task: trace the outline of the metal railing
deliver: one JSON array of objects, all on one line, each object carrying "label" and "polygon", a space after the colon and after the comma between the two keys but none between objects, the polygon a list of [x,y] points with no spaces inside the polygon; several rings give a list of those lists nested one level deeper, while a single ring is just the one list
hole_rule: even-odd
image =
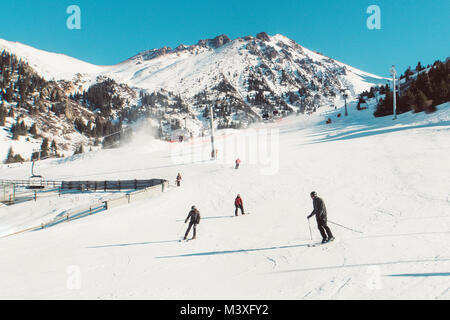
[{"label": "metal railing", "polygon": [[50,188],[54,190],[58,190],[60,194],[65,191],[72,190],[84,191],[88,190],[97,192],[98,191],[110,191],[135,190],[143,189],[157,185],[164,184],[167,180],[162,179],[128,180],[115,180],[93,181],[62,181],[39,179],[30,179],[26,180],[0,180],[0,187],[10,186],[13,185],[17,188],[36,189],[46,189]]},{"label": "metal railing", "polygon": [[[161,181],[161,183],[156,183],[152,186],[136,191],[127,193],[126,195],[112,198],[102,202],[70,209],[61,213],[56,217],[48,222],[42,223],[40,225],[31,227],[0,237],[3,238],[31,231],[36,231],[59,224],[59,223],[71,221],[77,219],[111,209],[118,206],[130,203],[134,201],[138,201],[144,198],[150,197],[157,194],[165,192],[168,186],[168,181],[160,179],[151,179],[155,181]],[[121,201],[119,200],[126,199],[126,201]],[[162,188],[159,190],[159,185]]]}]

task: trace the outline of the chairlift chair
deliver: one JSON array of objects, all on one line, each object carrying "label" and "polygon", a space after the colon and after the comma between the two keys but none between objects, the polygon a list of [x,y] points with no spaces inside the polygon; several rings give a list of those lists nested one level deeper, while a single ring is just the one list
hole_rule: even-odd
[{"label": "chairlift chair", "polygon": [[27,189],[36,190],[42,189],[45,187],[44,184],[45,181],[43,177],[39,175],[34,175],[29,178],[29,183],[30,183]]},{"label": "chairlift chair", "polygon": [[31,174],[32,174],[30,178],[29,179],[29,185],[27,188],[27,189],[36,190],[42,189],[45,187],[44,182],[45,182],[44,178],[40,175],[38,175],[34,174],[34,169],[35,159],[32,163]]}]

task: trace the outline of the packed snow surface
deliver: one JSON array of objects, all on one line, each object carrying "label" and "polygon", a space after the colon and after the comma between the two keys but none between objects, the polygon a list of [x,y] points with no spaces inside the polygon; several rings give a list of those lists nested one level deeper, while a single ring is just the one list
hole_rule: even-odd
[{"label": "packed snow surface", "polygon": [[[173,145],[142,137],[136,142],[120,149],[97,151],[62,160],[44,160],[35,169],[48,179],[91,179],[166,178],[172,183],[171,188],[160,196],[134,203],[39,231],[29,232],[0,239],[0,298],[121,299],[450,299],[450,178],[448,168],[450,161],[450,109],[448,103],[440,106],[435,114],[401,114],[395,122],[389,117],[374,119],[371,110],[357,111],[351,106],[350,116],[337,118],[334,113],[286,118],[279,122],[262,124],[240,131],[229,130],[216,132],[216,145],[220,158],[211,162],[209,137]],[[0,207],[1,233],[6,234],[29,221],[34,223],[71,205],[73,198],[55,200],[41,200],[39,209],[23,208],[29,213],[15,219],[13,207]],[[315,219],[309,220],[313,237],[311,241],[307,215],[313,211],[309,193],[314,190],[324,199],[335,241],[324,246],[308,247],[310,243],[320,241]],[[196,241],[178,242],[186,228],[184,221],[192,205],[196,205],[202,216]],[[29,176],[29,164],[0,169],[0,175],[5,178],[23,179]],[[234,197],[240,193],[249,215],[234,217]],[[178,172],[184,177],[180,188],[173,187],[173,182]],[[234,160],[238,157],[242,160],[241,167],[235,171]],[[333,120],[332,124],[324,124],[328,116]],[[89,200],[80,194],[80,202]]]}]

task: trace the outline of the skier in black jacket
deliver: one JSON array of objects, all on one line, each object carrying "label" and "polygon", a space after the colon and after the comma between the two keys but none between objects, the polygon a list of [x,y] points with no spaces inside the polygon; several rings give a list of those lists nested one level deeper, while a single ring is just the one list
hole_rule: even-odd
[{"label": "skier in black jacket", "polygon": [[184,239],[185,241],[190,231],[191,227],[193,227],[193,235],[192,239],[195,239],[196,237],[196,226],[199,224],[200,220],[200,214],[198,210],[197,210],[195,206],[192,206],[192,207],[186,219],[185,218],[185,223],[187,223],[188,219],[190,219],[188,228],[185,234]]},{"label": "skier in black jacket", "polygon": [[323,200],[317,196],[317,193],[313,191],[310,195],[313,200],[313,205],[314,209],[312,213],[306,218],[310,219],[314,214],[316,217],[317,225],[323,239],[322,242],[323,243],[334,240],[334,238],[329,227],[327,225],[327,212],[325,204]]}]

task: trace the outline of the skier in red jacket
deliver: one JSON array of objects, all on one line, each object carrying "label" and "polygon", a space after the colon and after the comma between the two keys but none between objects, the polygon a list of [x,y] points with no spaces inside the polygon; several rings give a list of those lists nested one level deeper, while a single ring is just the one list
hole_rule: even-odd
[{"label": "skier in red jacket", "polygon": [[180,173],[179,172],[176,178],[176,183],[179,188],[182,178]]},{"label": "skier in red jacket", "polygon": [[240,165],[241,161],[239,158],[237,159],[236,159],[235,164],[235,166],[236,164],[235,169],[238,169]]},{"label": "skier in red jacket", "polygon": [[235,216],[238,216],[238,209],[240,209],[242,214],[244,215],[245,213],[244,211],[242,197],[241,199],[240,194],[238,194],[235,200]]}]

